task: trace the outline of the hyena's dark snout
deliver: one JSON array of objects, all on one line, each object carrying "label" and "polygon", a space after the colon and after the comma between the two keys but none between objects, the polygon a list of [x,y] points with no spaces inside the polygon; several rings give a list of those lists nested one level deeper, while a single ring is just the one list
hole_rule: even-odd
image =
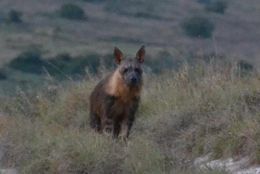
[{"label": "hyena's dark snout", "polygon": [[129,74],[127,78],[126,79],[127,84],[130,86],[137,86],[141,84],[141,76],[134,73],[133,74]]},{"label": "hyena's dark snout", "polygon": [[131,77],[130,81],[131,79],[131,84],[136,84],[138,81],[136,77]]}]

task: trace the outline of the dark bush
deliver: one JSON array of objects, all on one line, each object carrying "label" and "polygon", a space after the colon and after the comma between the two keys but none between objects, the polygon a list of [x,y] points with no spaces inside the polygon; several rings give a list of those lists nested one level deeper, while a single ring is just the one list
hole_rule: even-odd
[{"label": "dark bush", "polygon": [[9,11],[6,18],[6,22],[11,23],[22,23],[22,12],[15,10],[13,10],[13,9]]},{"label": "dark bush", "polygon": [[[59,54],[53,58],[47,59],[43,59],[40,52],[36,50],[31,50],[33,51],[28,51],[24,52],[19,55],[8,64],[9,67],[13,69],[28,73],[37,74],[41,74],[47,71],[51,76],[61,79],[69,77],[80,77],[86,75],[86,70],[91,73],[97,73],[99,68],[101,64],[101,56],[96,54],[92,54],[81,56],[72,57],[71,55],[67,53]],[[106,68],[111,67],[111,65],[107,60],[103,62]],[[112,62],[113,58],[111,61]]]},{"label": "dark bush", "polygon": [[114,60],[114,56],[112,54],[108,54],[104,56],[103,56],[101,60],[100,58],[101,62],[101,65],[105,67],[106,69],[110,69],[115,68],[115,64],[116,65]]},{"label": "dark bush", "polygon": [[241,75],[247,75],[253,72],[254,70],[254,66],[248,62],[244,60],[240,60],[239,62],[238,60],[237,66]]},{"label": "dark bush", "polygon": [[159,1],[149,1],[149,3],[146,2],[148,1],[133,0],[129,1],[117,0],[110,0],[112,1],[107,1],[107,2],[104,7],[107,11],[121,15],[130,16],[139,18],[156,19],[160,19],[164,18],[162,17],[160,12],[163,9],[161,5],[162,3]]},{"label": "dark bush", "polygon": [[48,60],[44,60],[46,61],[46,69],[48,72],[49,73],[54,76],[59,76],[63,77],[65,74],[65,76],[70,75],[70,73],[68,69],[68,67],[72,61],[72,57],[67,53],[61,53],[63,54],[59,54],[53,58]]},{"label": "dark bush", "polygon": [[61,79],[70,76],[68,77],[73,77],[85,75],[86,71],[84,70],[87,69],[91,73],[97,73],[98,69],[100,66],[100,56],[95,54],[92,54],[84,56],[72,57],[69,53],[59,54],[53,58],[49,59],[42,59],[40,52],[36,51],[27,51],[23,53],[22,53],[14,59],[8,64],[11,68],[22,71],[27,73],[38,74],[44,73],[44,69],[45,70],[53,76]]},{"label": "dark bush", "polygon": [[43,68],[45,65],[44,61],[41,59],[41,55],[40,51],[36,50],[29,50],[31,51],[26,51],[17,56],[15,59],[11,60],[8,66],[14,69],[28,73],[31,73],[40,74],[43,72]]},{"label": "dark bush", "polygon": [[83,69],[84,73],[85,72],[85,68],[88,68],[88,71],[91,73],[97,73],[98,69],[100,66],[100,56],[96,54],[89,54],[91,55],[83,56],[78,58],[78,68],[80,69],[76,70],[75,69],[75,73],[81,73]]},{"label": "dark bush", "polygon": [[0,80],[6,80],[7,79],[7,75],[4,73],[4,71],[0,69]]},{"label": "dark bush", "polygon": [[213,1],[207,4],[206,6],[206,10],[217,13],[224,14],[226,9],[227,9],[227,3],[225,1],[219,0],[215,0],[217,1]]},{"label": "dark bush", "polygon": [[82,20],[86,19],[86,16],[84,10],[80,7],[74,4],[66,4],[62,5],[62,6],[59,11],[59,15],[64,18],[74,20]]},{"label": "dark bush", "polygon": [[178,69],[180,66],[182,62],[179,60],[174,58],[169,52],[165,51],[160,51],[156,57],[157,58],[152,58],[146,59],[146,65],[147,65],[151,68],[152,72],[156,73],[160,73],[164,71]]},{"label": "dark bush", "polygon": [[182,27],[186,34],[191,37],[205,38],[209,38],[211,37],[214,30],[214,25],[208,18],[204,17],[196,16],[197,17],[192,17],[187,19],[182,23]]},{"label": "dark bush", "polygon": [[66,76],[74,77],[79,76],[84,76],[87,68],[90,73],[97,73],[98,69],[100,65],[100,60],[98,55],[94,54],[92,54],[84,56],[72,57],[67,53],[63,54],[60,54],[53,58],[48,60],[46,60],[47,64],[46,68],[49,73],[53,76],[60,78],[64,78]]}]

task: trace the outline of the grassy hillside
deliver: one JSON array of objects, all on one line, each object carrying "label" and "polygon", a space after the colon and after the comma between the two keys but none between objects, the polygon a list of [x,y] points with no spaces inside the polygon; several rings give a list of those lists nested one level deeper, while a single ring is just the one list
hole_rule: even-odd
[{"label": "grassy hillside", "polygon": [[[158,76],[146,74],[141,106],[131,135],[127,145],[120,141],[116,141],[104,135],[98,135],[91,130],[88,125],[88,96],[99,77],[91,77],[88,81],[72,82],[62,87],[59,83],[46,84],[46,89],[28,92],[20,91],[12,98],[1,98],[1,111],[7,114],[8,121],[0,131],[3,137],[5,150],[4,161],[5,166],[16,167],[23,173],[133,173],[139,174],[148,173],[196,173],[192,166],[192,158],[211,153],[211,159],[218,159],[232,156],[238,158],[249,156],[252,164],[260,164],[259,142],[260,128],[259,122],[260,78],[256,73],[242,78],[237,69],[218,65],[207,66],[201,65],[196,67],[185,66],[178,72],[166,72]],[[208,173],[224,173],[214,171]]]},{"label": "grassy hillside", "polygon": [[[1,142],[0,147],[4,152],[2,163],[3,167],[14,167],[24,174],[46,173],[79,174],[96,173],[127,173],[131,174],[158,173],[203,173],[192,165],[193,159],[210,153],[213,159],[232,157],[238,159],[249,156],[251,164],[260,164],[260,114],[260,89],[259,62],[260,26],[259,15],[260,5],[259,0],[246,1],[242,0],[200,0],[188,1],[166,0],[162,1],[154,0],[46,0],[42,1],[28,0],[0,0],[0,137]],[[144,66],[145,80],[141,106],[138,112],[138,117],[127,145],[120,140],[116,141],[104,135],[98,135],[89,128],[88,123],[89,94],[95,85],[106,73],[114,68],[112,52],[115,45],[128,55],[134,56],[136,49],[145,44],[147,53]],[[225,173],[222,171],[202,171],[206,173]]]}]

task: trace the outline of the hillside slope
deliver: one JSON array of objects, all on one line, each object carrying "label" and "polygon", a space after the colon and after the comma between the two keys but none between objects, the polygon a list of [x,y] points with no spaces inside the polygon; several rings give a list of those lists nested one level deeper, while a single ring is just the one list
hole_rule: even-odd
[{"label": "hillside slope", "polygon": [[[64,86],[52,84],[47,84],[46,88],[32,92],[18,91],[17,95],[11,98],[0,98],[0,112],[4,113],[9,117],[9,121],[1,129],[2,140],[5,151],[3,163],[4,167],[15,167],[23,174],[46,173],[124,173],[135,174],[154,173],[158,174],[175,173],[196,173],[191,161],[197,157],[211,154],[210,159],[216,159],[233,157],[234,159],[249,158],[250,165],[260,164],[260,122],[259,118],[260,108],[260,87],[259,75],[255,75],[245,78],[238,77],[236,71],[228,71],[222,66],[207,67],[199,66],[195,68],[185,66],[179,73],[169,72],[158,76],[146,75],[145,86],[142,95],[142,102],[129,140],[127,145],[120,140],[115,141],[110,137],[93,132],[88,125],[88,109],[89,103],[88,96],[99,78],[95,77],[88,81],[74,82]],[[225,172],[209,171],[207,173],[223,173]]]}]

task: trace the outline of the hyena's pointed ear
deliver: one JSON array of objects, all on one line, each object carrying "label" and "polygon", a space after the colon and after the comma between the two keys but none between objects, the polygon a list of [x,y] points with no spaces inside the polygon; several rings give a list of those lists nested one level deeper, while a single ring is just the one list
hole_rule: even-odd
[{"label": "hyena's pointed ear", "polygon": [[145,62],[144,61],[145,51],[145,46],[143,45],[138,51],[136,55],[137,60],[141,63]]},{"label": "hyena's pointed ear", "polygon": [[119,48],[115,47],[114,50],[114,54],[115,60],[117,64],[121,64],[119,63],[121,62],[123,58],[123,54]]}]

